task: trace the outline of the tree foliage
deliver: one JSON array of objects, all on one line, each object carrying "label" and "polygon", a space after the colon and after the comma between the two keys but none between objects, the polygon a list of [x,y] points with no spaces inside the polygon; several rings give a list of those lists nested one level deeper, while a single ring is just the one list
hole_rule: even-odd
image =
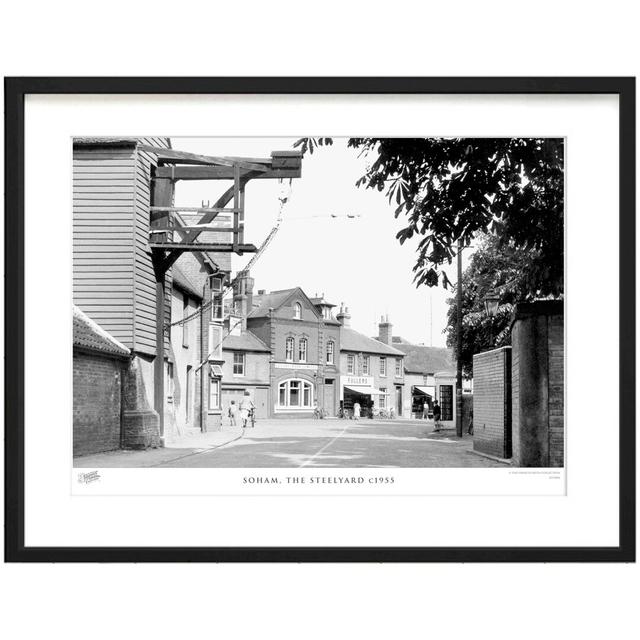
[{"label": "tree foliage", "polygon": [[[529,274],[533,266],[539,259],[539,251],[535,249],[519,249],[513,242],[507,243],[492,235],[485,235],[479,239],[477,248],[463,274],[462,283],[462,359],[463,371],[466,376],[471,376],[473,355],[493,348],[510,345],[510,324],[513,308],[517,302],[531,300],[538,296],[530,289]],[[455,350],[457,346],[456,321],[457,311],[457,296],[448,300],[449,308],[447,314],[447,344]],[[491,292],[495,292],[500,300],[496,316],[492,318],[488,317],[484,308],[484,298]]]},{"label": "tree foliage", "polygon": [[[396,217],[403,216],[407,225],[398,232],[397,238],[402,243],[415,236],[420,236],[413,272],[416,285],[436,286],[441,283],[446,287],[451,283],[442,267],[454,261],[459,239],[467,247],[478,234],[491,233],[497,238],[497,248],[516,247],[534,256],[529,265],[527,291],[538,296],[559,295],[563,292],[563,269],[564,147],[562,139],[535,138],[350,138],[347,145],[374,159],[356,185],[383,192],[394,206]],[[331,138],[302,138],[294,145],[306,152],[331,143]]]}]

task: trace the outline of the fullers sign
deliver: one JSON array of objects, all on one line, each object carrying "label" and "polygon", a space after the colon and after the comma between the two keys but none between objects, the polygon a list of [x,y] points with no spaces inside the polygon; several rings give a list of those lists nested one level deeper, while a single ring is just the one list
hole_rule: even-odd
[{"label": "fullers sign", "polygon": [[353,385],[368,386],[372,386],[373,382],[373,376],[342,376],[341,379],[343,385]]}]

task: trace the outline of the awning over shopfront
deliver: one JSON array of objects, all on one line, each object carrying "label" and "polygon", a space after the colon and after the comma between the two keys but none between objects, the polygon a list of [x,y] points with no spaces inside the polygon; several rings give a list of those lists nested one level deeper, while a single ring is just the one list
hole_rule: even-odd
[{"label": "awning over shopfront", "polygon": [[425,386],[419,386],[417,385],[413,387],[413,391],[418,393],[419,395],[423,395],[431,397],[435,396],[434,395],[434,389],[433,387]]},{"label": "awning over shopfront", "polygon": [[365,395],[388,395],[388,392],[383,392],[370,386],[348,386],[346,384],[344,388],[357,393]]}]

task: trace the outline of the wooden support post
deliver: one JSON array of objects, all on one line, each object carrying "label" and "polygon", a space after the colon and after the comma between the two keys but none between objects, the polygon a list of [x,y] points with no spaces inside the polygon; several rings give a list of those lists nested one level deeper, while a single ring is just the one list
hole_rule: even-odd
[{"label": "wooden support post", "polygon": [[[161,446],[164,446],[165,430],[165,414],[164,410],[165,398],[164,380],[165,376],[165,325],[167,321],[166,312],[166,275],[170,265],[166,264],[165,250],[156,248],[151,250],[155,278],[156,312],[156,329],[155,333],[156,355],[154,362],[154,408],[159,417],[159,431]],[[150,211],[150,227],[169,227],[169,213],[166,209],[173,205],[174,183],[171,179],[155,179],[153,184],[151,207],[160,207],[160,211]]]},{"label": "wooden support post", "polygon": [[245,215],[244,211],[245,203],[245,185],[241,184],[239,192],[239,222],[238,243],[242,246],[244,243],[244,233]]},{"label": "wooden support post", "polygon": [[233,225],[234,229],[233,234],[233,244],[234,252],[237,252],[237,248],[240,243],[239,223],[240,217],[239,209],[240,205],[240,167],[236,164],[234,167],[234,190],[233,194],[234,202]]}]

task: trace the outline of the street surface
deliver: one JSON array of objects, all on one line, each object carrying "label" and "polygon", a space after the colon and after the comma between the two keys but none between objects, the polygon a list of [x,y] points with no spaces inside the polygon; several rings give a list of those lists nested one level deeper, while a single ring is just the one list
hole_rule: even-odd
[{"label": "street surface", "polygon": [[290,419],[286,420],[264,420],[256,423],[255,428],[243,429],[225,426],[221,432],[193,437],[187,442],[168,444],[165,448],[145,451],[117,451],[74,459],[74,467],[139,467],[260,468],[283,467],[287,468],[352,467],[366,468],[425,467],[505,467],[502,463],[471,453],[472,437],[467,435],[459,440],[452,429],[433,434],[433,422],[424,420],[336,420]]}]

